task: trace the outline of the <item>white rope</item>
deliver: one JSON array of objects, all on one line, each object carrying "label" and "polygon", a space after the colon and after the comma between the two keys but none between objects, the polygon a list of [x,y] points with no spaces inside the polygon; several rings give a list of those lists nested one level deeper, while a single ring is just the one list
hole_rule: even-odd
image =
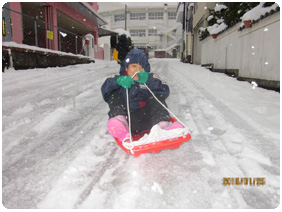
[{"label": "white rope", "polygon": [[[127,106],[128,120],[129,124],[128,122],[129,126],[129,132],[130,136],[129,138],[127,137],[123,139],[122,144],[125,148],[130,149],[131,153],[134,154],[133,149],[134,147],[132,139],[131,128],[131,119],[130,115],[129,100],[128,89],[126,89]],[[130,139],[130,144],[131,144],[129,148],[126,147],[126,145],[124,145],[125,141],[127,140]],[[133,79],[135,76],[136,75],[140,72],[139,71],[135,73],[134,74],[131,78]]]},{"label": "white rope", "polygon": [[[129,104],[129,100],[128,89],[126,89],[127,105],[128,121],[129,126],[129,130],[130,138],[129,136],[131,147],[130,147],[126,149],[130,149],[131,153],[134,154],[133,149],[134,147],[132,139],[131,128],[131,120],[130,113]],[[128,137],[127,137],[123,139],[122,144],[125,148],[126,144],[125,146],[124,143],[127,139],[128,141]]]},{"label": "white rope", "polygon": [[[134,154],[133,150],[134,146],[132,139],[131,128],[131,121],[129,105],[129,100],[128,89],[126,89],[127,104],[127,108],[129,129],[130,138],[127,137],[123,139],[122,144],[125,148],[130,149],[131,153]],[[144,85],[146,88],[159,103],[174,117],[175,117],[177,121],[183,125],[184,127],[188,129],[184,123],[173,113],[158,99],[146,84],[144,82]],[[124,145],[125,141],[127,140],[130,139],[130,147],[125,147],[128,145]],[[135,75],[139,73],[139,71],[135,73],[131,78],[134,78]]]},{"label": "white rope", "polygon": [[145,86],[156,100],[168,111],[171,115],[175,117],[178,122],[182,124],[185,128],[187,128],[185,124],[181,121],[180,121],[179,117],[178,119],[174,113],[173,113],[160,101],[149,88],[145,83],[144,83]]}]

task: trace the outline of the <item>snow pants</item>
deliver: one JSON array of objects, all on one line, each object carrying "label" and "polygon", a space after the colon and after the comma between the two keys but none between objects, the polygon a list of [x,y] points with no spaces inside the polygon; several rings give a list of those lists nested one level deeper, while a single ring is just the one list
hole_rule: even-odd
[{"label": "snow pants", "polygon": [[[131,132],[134,133],[141,132],[145,130],[149,130],[156,124],[162,121],[170,121],[170,117],[168,111],[162,106],[160,104],[155,98],[151,96],[146,102],[145,106],[139,109],[134,111],[130,113],[131,121]],[[115,91],[111,94],[109,102],[108,103],[110,109],[109,116],[111,118],[118,115],[123,115],[127,116],[127,111],[126,102],[124,99],[123,95],[119,91]],[[154,95],[167,107],[165,101],[160,95],[156,94]]]}]

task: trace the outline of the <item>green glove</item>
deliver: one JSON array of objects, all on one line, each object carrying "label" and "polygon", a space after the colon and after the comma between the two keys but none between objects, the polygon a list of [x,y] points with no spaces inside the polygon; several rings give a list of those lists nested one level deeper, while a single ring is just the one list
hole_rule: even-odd
[{"label": "green glove", "polygon": [[149,74],[148,72],[140,71],[139,71],[137,75],[139,76],[139,79],[137,80],[136,81],[143,84],[147,82]]},{"label": "green glove", "polygon": [[131,77],[127,76],[121,76],[117,77],[117,84],[121,86],[126,89],[130,88],[134,83],[134,81]]}]

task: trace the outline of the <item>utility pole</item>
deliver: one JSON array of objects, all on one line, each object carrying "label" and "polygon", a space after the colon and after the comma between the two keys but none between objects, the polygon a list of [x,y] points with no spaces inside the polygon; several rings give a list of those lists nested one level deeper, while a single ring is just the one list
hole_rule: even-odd
[{"label": "utility pole", "polygon": [[186,56],[185,52],[186,50],[186,40],[185,36],[186,38],[185,34],[186,36],[185,29],[186,24],[185,22],[185,18],[186,14],[185,13],[185,9],[186,5],[184,1],[183,6],[183,10],[182,25],[182,47],[183,45],[181,60],[184,61]]},{"label": "utility pole", "polygon": [[127,5],[125,3],[125,31],[127,31]]}]

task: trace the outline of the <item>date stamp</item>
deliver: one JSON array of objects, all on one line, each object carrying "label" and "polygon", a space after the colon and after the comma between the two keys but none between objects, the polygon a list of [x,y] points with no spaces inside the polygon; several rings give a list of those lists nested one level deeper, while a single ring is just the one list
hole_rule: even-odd
[{"label": "date stamp", "polygon": [[223,180],[223,185],[227,186],[230,185],[240,185],[257,186],[261,186],[266,184],[266,179],[263,177],[224,177]]}]

